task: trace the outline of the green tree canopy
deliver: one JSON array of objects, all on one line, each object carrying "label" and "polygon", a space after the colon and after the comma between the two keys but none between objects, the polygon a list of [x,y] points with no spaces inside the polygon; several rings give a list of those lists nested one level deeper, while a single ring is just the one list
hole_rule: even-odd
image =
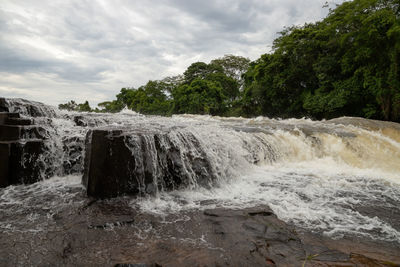
[{"label": "green tree canopy", "polygon": [[173,92],[174,104],[173,109],[174,113],[183,114],[181,113],[198,114],[204,114],[219,115],[224,111],[225,107],[224,101],[225,97],[222,92],[222,88],[220,84],[210,81],[202,79],[197,78],[190,83],[190,85],[186,84],[180,86],[176,88]]},{"label": "green tree canopy", "polygon": [[345,2],[333,9],[325,19],[319,22],[298,27],[290,27],[281,32],[281,36],[274,41],[273,53],[263,56],[256,62],[251,65],[245,76],[245,91],[242,99],[244,112],[254,115],[258,112],[264,115],[275,116],[301,116],[305,115],[320,118],[329,118],[344,115],[359,116],[398,121],[400,117],[399,68],[399,6],[398,1],[390,0],[356,0],[349,2]]},{"label": "green tree canopy", "polygon": [[73,100],[72,100],[65,104],[59,104],[59,109],[64,110],[72,111],[85,112],[91,112],[93,111],[91,107],[90,106],[88,101],[86,101],[83,103],[79,104],[77,103]]}]

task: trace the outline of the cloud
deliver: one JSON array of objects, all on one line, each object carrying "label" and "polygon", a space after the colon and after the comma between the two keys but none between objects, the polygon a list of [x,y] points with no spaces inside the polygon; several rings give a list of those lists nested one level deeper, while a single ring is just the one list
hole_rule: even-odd
[{"label": "cloud", "polygon": [[208,61],[226,54],[236,54],[255,59],[264,53],[269,51],[273,40],[284,26],[316,21],[325,16],[328,10],[322,8],[325,0],[206,0],[199,1],[173,0],[138,1],[118,0],[113,1],[99,0],[60,1],[7,0],[0,2],[0,96],[28,98],[55,105],[74,99],[81,101],[88,100],[92,103],[113,99],[121,87],[132,86],[137,87],[145,83],[150,79],[160,79],[166,76],[180,74],[194,61]]}]

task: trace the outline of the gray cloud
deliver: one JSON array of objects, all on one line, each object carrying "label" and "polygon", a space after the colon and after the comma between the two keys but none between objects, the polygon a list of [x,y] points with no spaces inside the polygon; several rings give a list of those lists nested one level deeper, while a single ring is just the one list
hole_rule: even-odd
[{"label": "gray cloud", "polygon": [[87,99],[92,103],[97,103],[114,97],[121,87],[128,86],[138,87],[150,79],[159,79],[166,76],[182,73],[190,63],[197,61],[206,61],[231,53],[248,57],[254,60],[269,50],[273,40],[284,26],[316,21],[326,15],[327,9],[321,9],[326,0],[198,0],[194,1],[178,0],[135,1],[121,0],[109,1],[101,0],[91,1],[87,0],[63,1],[4,0],[0,4],[0,96],[29,98],[51,104],[57,104],[73,99],[80,101]]}]

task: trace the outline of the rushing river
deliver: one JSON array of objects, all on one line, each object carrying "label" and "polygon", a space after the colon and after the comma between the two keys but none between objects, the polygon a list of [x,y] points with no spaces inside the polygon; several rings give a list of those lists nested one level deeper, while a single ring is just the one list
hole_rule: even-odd
[{"label": "rushing river", "polygon": [[[182,159],[186,167],[188,179],[192,179],[188,187],[166,192],[162,190],[150,196],[128,197],[130,204],[146,212],[162,214],[177,213],[187,210],[220,207],[248,207],[264,204],[270,206],[280,219],[302,228],[318,232],[334,238],[350,235],[362,236],[377,240],[400,242],[400,138],[400,124],[385,123],[355,118],[343,118],[327,121],[314,121],[307,119],[278,120],[261,117],[252,119],[186,115],[167,117],[145,116],[129,111],[123,111],[117,114],[98,114],[65,112],[45,106],[38,106],[43,116],[34,118],[36,124],[41,125],[46,131],[47,140],[46,144],[47,150],[42,159],[42,181],[31,185],[18,185],[0,189],[0,231],[5,232],[25,231],[30,232],[41,231],[55,224],[54,216],[59,211],[86,201],[81,181],[83,169],[84,145],[85,136],[88,130],[97,127],[154,130],[165,132],[175,145],[185,146],[180,156],[193,155],[206,158],[216,179],[211,186],[201,186],[190,171],[190,160]],[[9,100],[12,110],[29,116],[29,112],[20,100]],[[191,146],[186,139],[188,133],[198,141]],[[148,150],[154,146],[149,137]]]}]

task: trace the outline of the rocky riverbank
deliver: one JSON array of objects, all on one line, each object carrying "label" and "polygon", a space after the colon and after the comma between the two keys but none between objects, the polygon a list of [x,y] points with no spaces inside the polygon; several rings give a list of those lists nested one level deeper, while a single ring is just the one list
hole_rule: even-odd
[{"label": "rocky riverbank", "polygon": [[[369,266],[400,266],[400,244],[375,241],[354,237],[335,240],[289,225],[278,219],[268,206],[257,206],[252,208],[236,209],[219,208],[182,211],[178,213],[159,215],[144,212],[128,197],[105,200],[87,199],[82,188],[77,187],[68,189],[73,196],[61,209],[57,204],[58,210],[48,208],[54,196],[49,195],[42,207],[34,206],[26,213],[14,214],[14,220],[28,218],[30,212],[40,215],[25,222],[23,228],[3,232],[0,236],[0,266],[118,266],[118,264],[133,264],[131,266],[303,266]],[[208,206],[213,203],[200,203]]]}]

